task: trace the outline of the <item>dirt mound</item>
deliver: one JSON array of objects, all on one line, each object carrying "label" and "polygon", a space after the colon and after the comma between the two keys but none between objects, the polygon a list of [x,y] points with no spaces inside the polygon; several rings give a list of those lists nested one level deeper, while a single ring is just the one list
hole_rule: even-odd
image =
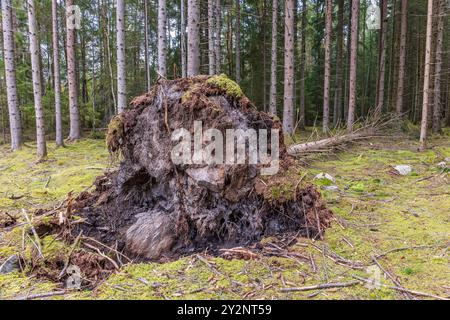
[{"label": "dirt mound", "polygon": [[[278,234],[284,232],[297,232],[305,236],[320,237],[329,224],[331,212],[325,208],[318,192],[312,187],[299,187],[299,178],[287,173],[292,161],[286,153],[280,122],[267,114],[257,111],[235,83],[222,75],[210,77],[205,76],[169,81],[162,81],[147,94],[134,100],[128,110],[111,121],[107,137],[109,151],[121,161],[119,170],[98,178],[93,193],[82,193],[74,203],[74,213],[85,218],[86,222],[73,230],[77,234],[82,228],[84,233],[131,255],[149,259],[154,259],[175,254],[183,254],[207,248],[240,245],[259,240],[262,236]],[[245,132],[252,129],[260,133],[258,139],[268,141],[268,153],[275,154],[275,145],[271,135],[272,130],[279,130],[279,154],[280,172],[275,176],[262,176],[261,171],[268,166],[258,163],[225,164],[220,162],[205,164],[190,158],[183,163],[174,161],[174,149],[180,141],[174,138],[174,133],[184,128],[178,138],[190,133],[194,135],[194,148],[188,143],[189,157],[192,149],[195,158],[195,136],[200,122],[203,130],[215,129],[215,138],[201,140],[200,145],[206,148],[208,142],[216,141],[218,132],[224,136],[232,129],[239,129]],[[286,185],[290,185],[289,196],[278,194]],[[227,148],[216,143],[212,155]],[[236,151],[233,138],[233,151]]]}]

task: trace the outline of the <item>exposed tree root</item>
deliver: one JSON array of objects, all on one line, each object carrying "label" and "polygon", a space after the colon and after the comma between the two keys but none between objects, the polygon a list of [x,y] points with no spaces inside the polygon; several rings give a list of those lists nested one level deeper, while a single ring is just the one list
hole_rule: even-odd
[{"label": "exposed tree root", "polygon": [[135,99],[132,104],[132,108],[115,118],[110,125],[107,137],[107,142],[110,152],[121,160],[120,169],[98,178],[93,193],[85,192],[78,197],[73,205],[73,214],[83,217],[86,223],[77,225],[73,232],[78,235],[81,228],[86,236],[92,237],[132,257],[152,259],[193,252],[205,249],[215,250],[221,247],[237,247],[258,240],[263,236],[289,232],[320,239],[330,222],[331,213],[325,206],[318,191],[310,186],[298,186],[299,177],[287,171],[293,160],[287,155],[281,132],[280,137],[280,156],[281,170],[278,175],[267,178],[260,176],[262,165],[227,165],[223,164],[207,165],[189,164],[175,165],[170,158],[174,143],[170,138],[173,131],[182,128],[193,131],[195,121],[201,121],[205,130],[212,128],[219,130],[225,138],[226,129],[261,130],[282,129],[279,121],[264,113],[258,112],[244,95],[237,84],[223,76],[202,76],[172,81],[163,80],[146,95]]}]

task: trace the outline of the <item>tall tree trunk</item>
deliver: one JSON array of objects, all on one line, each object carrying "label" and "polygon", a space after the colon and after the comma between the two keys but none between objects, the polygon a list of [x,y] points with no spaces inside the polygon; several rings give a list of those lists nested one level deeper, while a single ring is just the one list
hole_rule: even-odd
[{"label": "tall tree trunk", "polygon": [[188,52],[187,63],[188,61],[187,70],[187,76],[191,77],[199,74],[200,70],[200,48],[199,27],[200,13],[198,0],[188,0],[188,36],[187,34],[188,42]]},{"label": "tall tree trunk", "polygon": [[271,59],[271,71],[270,94],[270,113],[273,115],[277,115],[277,49],[278,15],[278,0],[273,0],[272,7],[272,36]]},{"label": "tall tree trunk", "polygon": [[[5,111],[6,111],[5,104],[0,104],[0,113],[1,121],[0,119],[2,137],[2,141],[0,144],[5,144],[7,140],[6,120]],[[3,77],[4,73],[0,73],[0,95],[4,96],[5,94],[4,79]],[[3,38],[3,34],[4,33],[0,32],[0,48],[1,58],[4,62],[4,51]],[[0,27],[2,24],[2,15],[0,15]]]},{"label": "tall tree trunk", "polygon": [[118,114],[124,111],[127,105],[126,92],[126,66],[125,43],[125,0],[117,0],[116,22],[117,34],[117,94],[118,100],[117,99]]},{"label": "tall tree trunk", "polygon": [[[362,66],[360,67],[363,71],[365,74],[366,66],[366,29],[363,23],[363,27],[361,31],[361,40],[364,45],[363,44],[362,53]],[[362,101],[360,102],[361,108],[361,117],[365,117],[366,115],[366,97],[365,84],[366,83],[362,82]],[[362,21],[366,21],[367,17],[367,8],[363,5],[362,12]]]},{"label": "tall tree trunk", "polygon": [[260,19],[261,31],[263,35],[262,38],[262,57],[263,61],[262,70],[262,94],[263,98],[262,105],[262,110],[265,112],[271,112],[268,110],[267,97],[267,4],[268,0],[263,0],[261,6],[261,14]]},{"label": "tall tree trunk", "polygon": [[208,0],[208,48],[209,74],[213,76],[216,72],[216,52],[215,48],[216,44],[216,33],[217,31],[215,27],[216,23],[216,19],[215,15],[216,9],[215,10],[216,0]]},{"label": "tall tree trunk", "polygon": [[446,104],[445,121],[446,126],[450,127],[450,74],[448,74],[447,81],[447,91],[446,89],[447,95]]},{"label": "tall tree trunk", "polygon": [[17,90],[16,77],[15,50],[15,43],[12,22],[12,0],[2,0],[2,17],[4,41],[4,50],[5,70],[7,93],[7,100],[9,115],[11,142],[11,147],[13,151],[19,150],[22,145],[22,129],[18,98]]},{"label": "tall tree trunk", "polygon": [[283,129],[286,134],[292,134],[294,130],[294,13],[294,0],[285,0],[285,44],[284,49],[285,55],[284,78],[284,98],[283,121]]},{"label": "tall tree trunk", "polygon": [[333,7],[332,0],[326,0],[326,23],[325,46],[325,66],[324,83],[323,106],[323,132],[327,132],[329,128],[329,120],[330,90],[331,65],[331,61],[332,23],[332,17]]},{"label": "tall tree trunk", "polygon": [[221,69],[221,61],[222,63],[221,54],[221,17],[222,13],[221,0],[215,0],[215,17],[216,21],[215,24],[216,34],[215,57],[216,69],[215,73],[220,75]]},{"label": "tall tree trunk", "polygon": [[352,19],[352,5],[350,2],[350,11],[347,26],[347,47],[345,61],[346,59],[345,70],[344,83],[344,87],[343,92],[344,92],[342,113],[342,117],[345,122],[348,122],[349,101],[350,83],[350,71],[351,51],[351,47],[352,35],[351,31]]},{"label": "tall tree trunk", "polygon": [[397,115],[401,115],[403,111],[403,102],[405,79],[405,75],[406,71],[405,67],[406,61],[406,55],[407,33],[408,7],[408,0],[402,0],[401,7],[401,23],[400,46],[399,68],[398,81],[397,92],[396,107],[396,111]]},{"label": "tall tree trunk", "polygon": [[338,5],[338,15],[337,38],[337,58],[336,74],[335,93],[334,102],[333,123],[335,127],[339,123],[341,118],[342,102],[343,78],[343,43],[344,21],[344,0],[339,0]]},{"label": "tall tree trunk", "polygon": [[[5,110],[5,106],[3,103],[0,107],[1,126],[2,130],[2,144],[6,143],[7,139],[6,128],[6,121]],[[1,79],[0,88],[0,94],[4,94],[3,80],[3,76]],[[1,50],[3,53],[3,44],[1,44]]]},{"label": "tall tree trunk", "polygon": [[416,91],[415,97],[413,115],[412,120],[413,118],[413,122],[416,122],[418,114],[418,110],[420,103],[421,93],[424,93],[421,89],[421,80],[423,84],[423,72],[425,68],[424,68],[423,64],[424,62],[422,58],[422,53],[421,38],[417,33],[416,40],[417,38],[416,45],[415,43],[417,50],[416,55],[417,59],[416,62],[416,66],[415,89],[415,93]]},{"label": "tall tree trunk", "polygon": [[304,129],[306,125],[306,90],[305,86],[306,68],[306,38],[307,16],[307,0],[302,0],[302,17],[301,30],[302,28],[301,35],[301,45],[300,68],[300,91],[299,124],[300,129]]},{"label": "tall tree trunk", "polygon": [[[391,16],[393,17],[392,21],[391,38],[391,43],[389,55],[389,60],[386,53],[386,61],[390,61],[389,65],[389,69],[387,73],[387,78],[385,81],[385,93],[387,90],[386,98],[388,98],[383,100],[383,104],[386,105],[386,110],[389,111],[388,107],[394,105],[394,87],[396,87],[394,80],[398,78],[398,64],[396,67],[396,62],[398,58],[398,53],[399,51],[398,44],[400,40],[400,31],[398,31],[398,24],[396,20],[397,14],[397,0],[394,0],[392,5]],[[386,46],[387,48],[387,40],[385,40]]]},{"label": "tall tree trunk", "polygon": [[145,31],[144,29],[145,39],[145,63],[146,75],[147,91],[150,91],[151,85],[151,72],[150,67],[149,46],[149,28],[148,21],[149,17],[148,8],[148,0],[144,0],[144,16],[145,22],[144,20],[144,25]]},{"label": "tall tree trunk", "polygon": [[375,119],[381,115],[384,105],[384,94],[385,80],[386,58],[386,45],[387,23],[387,18],[388,0],[381,0],[381,25],[379,43],[379,64],[377,85],[375,109]]},{"label": "tall tree trunk", "polygon": [[233,45],[232,24],[231,17],[232,5],[228,5],[227,16],[227,42],[226,40],[227,46],[227,55],[228,73],[230,76],[233,72],[233,58],[232,53]]},{"label": "tall tree trunk", "polygon": [[34,0],[27,0],[28,22],[29,28],[30,48],[32,68],[33,91],[35,108],[36,126],[37,154],[39,160],[45,159],[47,156],[47,151],[45,135],[45,123],[42,102],[42,88],[41,75],[39,51],[39,42],[37,30],[36,11]]},{"label": "tall tree trunk", "polygon": [[167,15],[166,0],[158,0],[158,71],[161,76],[166,77],[167,75]]},{"label": "tall tree trunk", "polygon": [[186,52],[186,0],[182,0],[180,1],[181,21],[181,38],[180,42],[181,48],[181,58],[182,72],[182,76],[184,79],[187,75],[187,71]]},{"label": "tall tree trunk", "polygon": [[85,36],[81,34],[81,41],[80,39],[81,45],[81,49],[80,47],[81,55],[81,86],[82,100],[83,104],[87,104],[89,100],[89,96],[87,79],[87,75],[86,54],[86,49]]},{"label": "tall tree trunk", "polygon": [[[93,115],[92,124],[92,130],[95,131],[96,129],[96,89],[97,91],[96,84],[96,80],[95,65],[95,61],[93,58],[91,61],[92,86],[91,86],[92,106],[92,112],[94,116]],[[96,50],[95,46],[91,46],[92,54],[92,56],[95,56],[95,50]]]},{"label": "tall tree trunk", "polygon": [[438,5],[437,12],[438,18],[437,27],[437,33],[435,55],[434,86],[434,99],[433,118],[432,129],[433,133],[440,133],[441,131],[442,110],[441,105],[441,83],[442,59],[443,42],[444,28],[445,0],[437,0]]},{"label": "tall tree trunk", "polygon": [[59,36],[58,25],[57,0],[52,0],[52,31],[53,53],[53,62],[54,80],[55,102],[55,117],[56,145],[61,148],[64,144],[63,140],[62,127],[61,99],[61,91],[60,70],[59,47],[59,42],[58,40]]},{"label": "tall tree trunk", "polygon": [[241,41],[240,43],[241,15],[241,6],[240,1],[242,0],[236,0],[236,13],[235,34],[235,57],[236,77],[236,81],[239,85],[241,81],[241,58],[240,47]]},{"label": "tall tree trunk", "polygon": [[424,78],[423,97],[423,103],[421,125],[420,144],[419,151],[425,151],[427,142],[428,119],[429,99],[430,80],[431,58],[433,23],[433,0],[428,0],[427,23],[426,41],[425,64]]},{"label": "tall tree trunk", "polygon": [[351,38],[350,59],[349,94],[349,105],[348,109],[347,130],[352,133],[355,119],[356,107],[357,71],[357,58],[359,30],[359,14],[360,0],[352,0],[352,5],[351,32]]},{"label": "tall tree trunk", "polygon": [[110,90],[111,95],[108,99],[112,96],[113,104],[113,112],[109,112],[111,117],[115,113],[117,113],[117,103],[116,94],[114,86],[114,81],[115,81],[113,73],[112,62],[111,46],[110,41],[110,20],[108,16],[107,7],[108,3],[104,0],[102,2],[102,7],[101,11],[104,18],[105,23],[105,27],[103,29],[103,35],[105,39],[105,49],[107,62],[108,66]]},{"label": "tall tree trunk", "polygon": [[74,0],[66,0],[67,47],[67,65],[68,81],[69,101],[70,127],[69,140],[76,140],[81,138],[81,133],[78,100],[77,80],[76,65],[76,53],[75,46],[76,36],[75,31],[77,27],[76,22],[74,4]]}]

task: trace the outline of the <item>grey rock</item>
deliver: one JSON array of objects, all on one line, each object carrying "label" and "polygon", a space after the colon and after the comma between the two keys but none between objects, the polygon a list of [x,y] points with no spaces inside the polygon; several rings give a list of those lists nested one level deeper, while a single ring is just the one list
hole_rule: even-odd
[{"label": "grey rock", "polygon": [[405,176],[409,175],[412,171],[412,167],[408,165],[399,165],[394,167],[394,168],[397,172],[397,173],[403,176]]},{"label": "grey rock", "polygon": [[326,173],[321,173],[317,175],[316,175],[314,179],[315,180],[328,180],[334,183],[335,181],[334,176],[333,178],[330,174]]},{"label": "grey rock", "polygon": [[437,164],[438,167],[442,169],[447,169],[447,167],[448,167],[446,162],[441,162]]}]

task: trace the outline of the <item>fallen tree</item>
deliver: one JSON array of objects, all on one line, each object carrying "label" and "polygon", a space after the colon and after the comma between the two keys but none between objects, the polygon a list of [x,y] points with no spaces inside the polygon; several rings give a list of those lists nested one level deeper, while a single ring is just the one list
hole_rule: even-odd
[{"label": "fallen tree", "polygon": [[374,137],[375,135],[373,128],[367,128],[366,130],[362,130],[357,132],[346,134],[338,134],[332,137],[320,140],[303,143],[290,146],[287,151],[292,156],[298,156],[305,155],[312,152],[317,151],[322,151],[328,148],[333,148],[347,143],[352,142],[369,139]]},{"label": "fallen tree", "polygon": [[369,117],[363,125],[359,128],[350,133],[344,132],[337,132],[331,137],[319,140],[311,141],[299,144],[295,144],[288,147],[287,150],[288,154],[295,157],[300,156],[307,155],[314,152],[328,151],[332,149],[338,148],[343,145],[350,143],[382,136],[380,133],[383,129],[386,131],[392,128],[397,128],[401,126],[397,122],[402,120],[398,115],[387,115],[389,116],[375,118]]},{"label": "fallen tree", "polygon": [[[112,120],[107,135],[107,144],[112,155],[121,161],[118,171],[108,173],[98,178],[93,191],[82,193],[73,203],[72,214],[83,217],[85,222],[76,225],[72,232],[77,235],[81,230],[86,235],[113,247],[129,256],[150,259],[193,252],[206,249],[215,250],[221,247],[234,247],[256,241],[262,237],[290,232],[313,238],[320,238],[330,223],[332,213],[325,207],[318,190],[307,184],[299,184],[303,176],[296,170],[290,171],[294,160],[287,154],[279,121],[270,116],[255,109],[236,83],[223,76],[201,76],[171,81],[163,80],[147,94],[134,100],[129,109]],[[214,164],[174,163],[171,156],[174,147],[173,134],[176,130],[184,128],[193,133],[196,121],[202,122],[204,130],[213,128],[224,134],[230,129],[279,130],[280,172],[273,176],[262,176],[261,171],[264,166],[260,164]],[[269,139],[268,150],[272,152],[273,147]]]}]

